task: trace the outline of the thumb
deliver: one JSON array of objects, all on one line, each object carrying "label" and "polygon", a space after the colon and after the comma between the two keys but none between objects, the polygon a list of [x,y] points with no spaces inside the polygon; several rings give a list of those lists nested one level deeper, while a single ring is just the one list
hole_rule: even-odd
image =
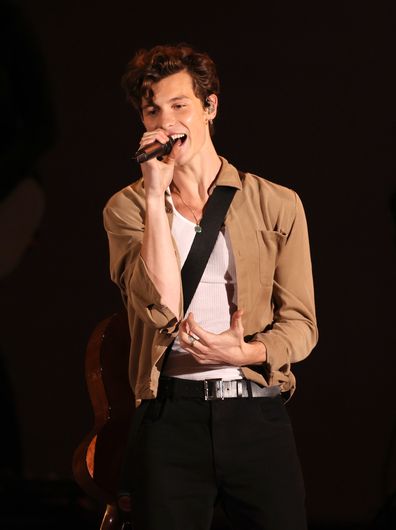
[{"label": "thumb", "polygon": [[231,329],[243,332],[243,328],[242,321],[243,310],[236,310],[233,314],[231,320]]}]

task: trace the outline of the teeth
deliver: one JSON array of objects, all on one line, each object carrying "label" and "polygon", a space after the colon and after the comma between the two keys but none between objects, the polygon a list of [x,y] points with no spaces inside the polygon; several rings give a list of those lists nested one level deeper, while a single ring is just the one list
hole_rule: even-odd
[{"label": "teeth", "polygon": [[180,138],[186,138],[186,135],[184,134],[174,134],[170,136],[172,137],[171,138],[174,140],[176,140]]}]

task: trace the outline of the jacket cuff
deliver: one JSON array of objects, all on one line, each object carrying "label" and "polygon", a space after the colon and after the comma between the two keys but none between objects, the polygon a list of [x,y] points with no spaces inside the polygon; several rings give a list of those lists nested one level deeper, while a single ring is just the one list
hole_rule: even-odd
[{"label": "jacket cuff", "polygon": [[251,339],[251,341],[259,341],[265,345],[267,352],[267,356],[266,363],[269,367],[271,372],[278,371],[288,373],[290,369],[290,353],[285,345],[279,339],[279,337],[273,336],[267,333],[256,333]]}]

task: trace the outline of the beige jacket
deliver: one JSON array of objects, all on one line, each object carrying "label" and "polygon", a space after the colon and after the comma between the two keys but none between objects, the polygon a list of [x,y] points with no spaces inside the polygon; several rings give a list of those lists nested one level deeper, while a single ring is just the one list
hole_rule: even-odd
[{"label": "beige jacket", "polygon": [[[296,380],[290,369],[291,364],[306,358],[317,343],[318,334],[316,324],[312,273],[307,226],[303,206],[295,191],[248,173],[241,178],[236,168],[222,158],[222,167],[216,181],[217,186],[225,185],[236,187],[237,191],[226,216],[225,224],[229,231],[236,265],[238,308],[244,310],[243,319],[246,340],[260,340],[267,347],[267,361],[263,366],[241,367],[245,377],[264,385],[280,385],[283,392],[294,393]],[[144,230],[145,196],[143,180],[141,179],[113,195],[104,208],[104,224],[109,241],[111,279],[119,286],[128,314],[131,337],[130,382],[138,405],[142,399],[155,399],[164,352],[176,334],[183,310],[181,296],[180,315],[175,315],[161,303],[160,295],[151,280],[140,253],[141,244]],[[165,193],[164,206],[171,226],[174,211]],[[175,251],[180,263],[177,247],[174,241]]]}]

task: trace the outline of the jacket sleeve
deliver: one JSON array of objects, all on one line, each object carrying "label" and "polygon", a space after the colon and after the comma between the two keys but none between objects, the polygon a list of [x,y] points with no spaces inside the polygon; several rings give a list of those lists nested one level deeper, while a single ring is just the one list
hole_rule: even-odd
[{"label": "jacket sleeve", "polygon": [[161,303],[161,297],[150,277],[144,261],[140,253],[144,230],[144,210],[127,197],[120,192],[112,197],[103,210],[103,220],[109,243],[110,271],[111,279],[120,288],[123,301],[126,306],[131,305],[138,317],[147,324],[164,333],[173,333],[178,322],[177,318],[169,308]]},{"label": "jacket sleeve", "polygon": [[274,307],[274,316],[272,324],[264,331],[254,335],[252,339],[263,342],[267,349],[267,364],[272,372],[280,372],[289,373],[290,363],[301,361],[307,357],[317,343],[318,335],[315,312],[314,291],[308,232],[307,224],[303,205],[298,195],[293,191],[295,200],[291,226],[284,244],[279,253],[274,274],[272,300]]}]

